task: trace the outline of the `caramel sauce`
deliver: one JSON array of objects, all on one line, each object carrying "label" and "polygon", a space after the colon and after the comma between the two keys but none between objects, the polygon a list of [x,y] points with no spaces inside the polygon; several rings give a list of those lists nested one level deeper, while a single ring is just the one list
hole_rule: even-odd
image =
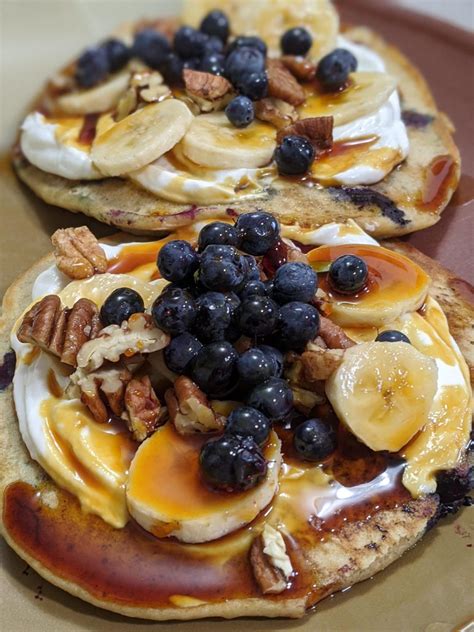
[{"label": "caramel sauce", "polygon": [[457,169],[456,164],[450,155],[446,155],[436,157],[427,168],[426,172],[424,189],[421,193],[421,198],[417,203],[417,209],[435,213],[446,196],[450,188],[454,187]]},{"label": "caramel sauce", "polygon": [[162,240],[140,244],[125,245],[118,255],[108,261],[108,265],[107,272],[115,274],[126,274],[133,271],[139,267],[147,264],[156,262],[157,255],[162,246],[167,242],[166,238]]},{"label": "caramel sauce", "polygon": [[30,351],[23,357],[23,361],[26,365],[30,366],[36,359],[40,354],[41,350],[38,346],[34,345]]},{"label": "caramel sauce", "polygon": [[49,369],[47,379],[48,389],[51,395],[57,398],[61,398],[63,394],[63,390],[59,384],[55,373],[53,369]]}]

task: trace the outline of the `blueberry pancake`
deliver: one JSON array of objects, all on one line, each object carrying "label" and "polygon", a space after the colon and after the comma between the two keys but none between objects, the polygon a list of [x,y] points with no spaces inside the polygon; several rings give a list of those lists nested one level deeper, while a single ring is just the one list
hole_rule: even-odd
[{"label": "blueberry pancake", "polygon": [[302,231],[280,223],[271,214],[261,211],[238,215],[237,220],[196,222],[156,241],[135,243],[122,237],[100,244],[87,228],[61,229],[52,236],[53,251],[20,277],[6,293],[0,325],[0,353],[3,360],[0,399],[0,448],[1,532],[16,552],[46,579],[88,602],[123,615],[159,620],[249,616],[300,617],[322,598],[374,575],[411,548],[441,516],[465,504],[469,486],[468,446],[472,411],[472,306],[463,296],[461,282],[412,248],[395,241],[381,245],[351,220]]},{"label": "blueberry pancake", "polygon": [[378,237],[397,236],[424,228],[437,222],[459,181],[460,160],[448,118],[438,111],[427,84],[416,68],[395,48],[364,27],[340,27],[338,14],[329,0],[297,0],[290,2],[188,1],[181,19],[143,20],[122,26],[112,38],[88,49],[51,79],[23,123],[13,157],[18,176],[46,202],[90,216],[130,232],[154,232],[186,225],[198,218],[220,217],[264,207],[285,223],[311,229],[332,221],[354,220],[367,232]]}]

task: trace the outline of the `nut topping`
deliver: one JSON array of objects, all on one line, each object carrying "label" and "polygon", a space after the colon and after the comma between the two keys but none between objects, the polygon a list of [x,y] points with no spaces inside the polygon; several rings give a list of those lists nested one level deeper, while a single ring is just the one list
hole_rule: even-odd
[{"label": "nut topping", "polygon": [[302,87],[291,73],[280,60],[270,58],[267,62],[268,88],[268,92],[269,96],[277,98],[287,102],[294,106],[298,106],[305,102],[305,93]]},{"label": "nut topping", "polygon": [[107,259],[104,252],[96,238],[86,226],[74,228],[59,229],[51,236],[57,267],[65,274],[73,279],[82,279],[90,277],[97,273],[104,273],[107,268]]},{"label": "nut topping", "polygon": [[321,380],[327,380],[330,376],[339,366],[342,362],[344,354],[344,349],[326,349],[314,344],[308,344],[308,350],[303,353],[301,357],[301,361],[303,366],[303,374],[306,380],[310,382]]},{"label": "nut topping", "polygon": [[174,424],[177,431],[183,435],[197,433],[206,433],[223,429],[224,423],[221,416],[217,415],[212,409],[205,395],[194,382],[184,376],[179,376],[174,383],[174,389],[168,389],[165,394],[165,398],[171,420]]},{"label": "nut topping", "polygon": [[280,99],[268,97],[255,102],[255,114],[258,119],[272,123],[277,128],[286,127],[298,119],[298,114],[292,105]]},{"label": "nut topping", "polygon": [[329,349],[346,349],[355,345],[356,343],[347,336],[342,328],[328,318],[321,316],[320,321],[320,326],[319,335],[323,340]]},{"label": "nut topping", "polygon": [[190,99],[198,106],[201,112],[209,112],[221,109],[228,103],[233,93],[233,89],[231,84],[226,78],[209,73],[188,69],[184,69],[183,75],[187,96]]},{"label": "nut topping", "polygon": [[316,74],[316,65],[314,64],[306,58],[301,56],[284,55],[280,58],[284,65],[298,80],[306,82],[313,80]]},{"label": "nut topping", "polygon": [[[100,423],[106,423],[110,417],[106,404],[107,404],[113,413],[118,416],[122,415],[124,408],[124,396],[126,384],[132,379],[132,375],[127,368],[120,366],[107,366],[97,371],[87,374],[81,368],[71,375],[71,385],[79,388],[81,400],[88,408],[96,421]],[[68,392],[69,397],[75,395],[74,389],[69,387]]]},{"label": "nut topping", "polygon": [[331,148],[333,144],[333,140],[332,136],[333,130],[333,116],[324,116],[322,117],[314,117],[301,119],[284,128],[279,130],[277,134],[277,142],[281,142],[285,136],[292,135],[302,136],[308,139],[314,147],[316,154],[320,153]]},{"label": "nut topping", "polygon": [[161,405],[152,387],[149,377],[145,375],[141,378],[133,378],[127,385],[125,391],[125,406],[128,414],[127,425],[133,436],[138,441],[144,441],[155,429],[158,425],[160,420],[160,413]]},{"label": "nut topping", "polygon": [[264,594],[278,594],[284,591],[287,586],[287,581],[293,571],[291,561],[286,552],[286,545],[280,532],[269,525],[267,523],[261,535],[255,538],[250,550],[250,560],[256,580]]}]

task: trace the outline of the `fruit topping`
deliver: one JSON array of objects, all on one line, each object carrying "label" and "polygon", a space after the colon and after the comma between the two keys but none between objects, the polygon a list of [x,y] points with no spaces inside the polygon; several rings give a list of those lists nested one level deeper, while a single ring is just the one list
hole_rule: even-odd
[{"label": "fruit topping", "polygon": [[202,20],[200,26],[200,30],[207,35],[218,37],[224,44],[227,40],[229,35],[230,29],[229,21],[226,15],[221,11],[216,9],[209,12]]},{"label": "fruit topping", "polygon": [[259,212],[247,213],[239,216],[236,223],[236,229],[238,233],[241,249],[248,253],[256,256],[265,254],[271,247],[275,245],[279,238],[279,224],[275,217],[266,212],[258,211]]},{"label": "fruit topping", "polygon": [[250,337],[266,336],[272,334],[276,327],[278,320],[278,305],[270,298],[263,296],[254,296],[243,301],[240,310],[239,326],[242,333]]},{"label": "fruit topping", "polygon": [[233,305],[224,294],[217,292],[205,292],[196,298],[196,317],[194,325],[194,330],[199,339],[204,342],[221,341],[227,339],[227,333],[232,324],[235,319],[235,313],[240,303],[237,298],[237,304]]},{"label": "fruit topping", "polygon": [[252,437],[257,444],[261,446],[267,441],[271,430],[271,425],[269,420],[259,411],[248,406],[243,406],[232,411],[227,420],[225,431],[227,434]]},{"label": "fruit topping", "polygon": [[83,88],[89,88],[95,85],[104,79],[107,75],[109,71],[109,62],[106,48],[100,47],[92,47],[85,50],[79,58],[76,65],[75,78],[78,85]]},{"label": "fruit topping", "polygon": [[258,349],[264,352],[267,357],[269,358],[273,365],[273,376],[277,377],[281,377],[283,370],[283,356],[281,352],[273,346],[267,345],[260,345],[254,348]]},{"label": "fruit topping", "polygon": [[224,66],[225,56],[218,52],[210,52],[204,55],[199,64],[198,69],[203,72],[210,73],[214,75],[221,76],[224,74]]},{"label": "fruit topping", "polygon": [[175,32],[173,44],[175,52],[183,59],[187,59],[195,57],[201,57],[204,53],[207,38],[205,34],[189,26],[182,26]]},{"label": "fruit topping", "polygon": [[236,384],[236,363],[238,358],[238,354],[230,342],[223,341],[221,342],[213,342],[201,348],[192,362],[190,371],[191,377],[206,394],[214,397],[218,397],[229,393]]},{"label": "fruit topping", "polygon": [[333,51],[321,59],[318,65],[316,73],[316,77],[323,87],[330,91],[335,91],[343,88],[346,84],[348,79],[349,73],[357,71],[357,60],[351,52],[342,48],[338,48]]},{"label": "fruit topping", "polygon": [[163,278],[171,282],[180,284],[190,281],[194,273],[199,268],[199,256],[189,243],[183,240],[174,240],[167,243],[160,249],[157,260],[157,265],[160,273]]},{"label": "fruit topping", "polygon": [[285,55],[306,55],[309,51],[313,42],[311,34],[303,27],[295,27],[290,29],[289,29],[282,35],[280,44],[282,51]]},{"label": "fruit topping", "polygon": [[292,135],[284,137],[275,150],[274,157],[280,174],[285,175],[298,175],[305,174],[309,169],[315,158],[315,151],[310,141],[306,138],[302,136]]},{"label": "fruit topping", "polygon": [[225,64],[225,74],[233,84],[237,84],[241,81],[243,77],[252,73],[262,73],[265,69],[265,57],[260,51],[254,48],[244,46],[236,48],[228,54]]},{"label": "fruit topping", "polygon": [[375,340],[378,342],[404,342],[410,344],[409,338],[403,333],[399,331],[395,330],[387,330],[378,334]]},{"label": "fruit topping", "polygon": [[112,324],[121,325],[123,321],[127,321],[133,314],[145,311],[143,298],[136,291],[130,288],[123,287],[115,290],[107,297],[100,311],[100,317],[104,327]]},{"label": "fruit topping", "polygon": [[167,367],[173,372],[179,374],[183,374],[187,372],[191,363],[203,345],[197,338],[188,332],[185,332],[172,339],[164,351],[164,359]]},{"label": "fruit topping", "polygon": [[244,352],[239,358],[237,362],[237,370],[240,378],[245,382],[249,384],[257,384],[263,382],[271,377],[278,377],[278,367],[274,359],[263,350],[257,347],[253,347]]},{"label": "fruit topping", "polygon": [[130,58],[131,52],[128,46],[123,41],[112,38],[104,42],[102,45],[106,53],[110,72],[115,72],[122,69],[126,65]]},{"label": "fruit topping", "polygon": [[251,280],[246,282],[242,289],[240,290],[239,295],[242,301],[248,298],[259,296],[270,296],[271,289],[264,281],[256,280]]},{"label": "fruit topping", "polygon": [[309,264],[298,262],[290,262],[283,265],[276,270],[273,282],[273,297],[281,304],[294,301],[310,302],[314,297],[318,283],[317,275]]},{"label": "fruit topping", "polygon": [[261,412],[272,421],[280,421],[286,418],[292,409],[293,403],[293,394],[291,389],[286,380],[279,378],[270,378],[263,383],[256,385],[249,395],[247,401],[248,405],[255,408]]},{"label": "fruit topping", "polygon": [[260,38],[256,36],[237,36],[228,47],[228,54],[232,53],[234,50],[242,48],[250,48],[255,49],[260,52],[265,57],[267,53],[267,47],[264,41]]},{"label": "fruit topping", "polygon": [[293,440],[294,447],[299,456],[305,460],[312,461],[322,461],[334,452],[337,446],[337,438],[336,433],[330,424],[318,418],[306,420],[296,427]]},{"label": "fruit topping", "polygon": [[302,350],[308,342],[314,339],[318,332],[319,326],[319,315],[316,308],[306,303],[298,302],[295,301],[287,303],[280,308],[279,315],[279,330],[280,342],[283,347],[287,349]]},{"label": "fruit topping", "polygon": [[240,128],[246,127],[254,120],[255,116],[254,106],[251,99],[246,96],[237,96],[229,103],[225,109],[225,113],[228,119],[235,127]]},{"label": "fruit topping", "polygon": [[253,101],[256,101],[262,99],[267,96],[269,85],[269,80],[266,72],[264,71],[247,74],[240,77],[240,80],[235,84],[240,93]]},{"label": "fruit topping", "polygon": [[368,270],[367,265],[363,259],[354,255],[342,255],[332,262],[329,271],[330,284],[334,290],[342,294],[354,294],[362,290],[367,282],[368,276]]},{"label": "fruit topping", "polygon": [[171,47],[167,38],[162,34],[151,28],[147,28],[137,33],[134,40],[133,47],[133,54],[140,59],[153,69],[159,69],[164,63],[168,55],[171,51]]},{"label": "fruit topping", "polygon": [[198,276],[200,282],[208,289],[223,292],[235,290],[241,286],[245,278],[243,258],[233,246],[223,245],[208,245],[202,253]]},{"label": "fruit topping", "polygon": [[265,476],[267,467],[265,459],[260,448],[251,436],[242,437],[224,434],[224,436],[204,444],[200,456],[201,471],[207,483],[213,487],[227,491],[243,491],[256,486]]},{"label": "fruit topping", "polygon": [[157,327],[173,335],[180,334],[188,330],[193,326],[196,316],[196,307],[194,299],[187,290],[177,287],[170,287],[165,290],[154,302],[152,306],[152,315]]}]

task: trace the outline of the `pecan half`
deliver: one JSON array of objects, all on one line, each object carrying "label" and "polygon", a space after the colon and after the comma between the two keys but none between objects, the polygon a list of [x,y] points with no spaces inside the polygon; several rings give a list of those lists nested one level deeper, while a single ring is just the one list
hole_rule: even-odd
[{"label": "pecan half", "polygon": [[313,117],[301,119],[286,127],[279,130],[277,134],[277,142],[280,143],[285,136],[292,135],[302,136],[308,139],[311,143],[317,154],[331,148],[333,144],[333,116],[324,116],[322,117]]},{"label": "pecan half", "polygon": [[301,56],[282,55],[281,60],[285,67],[299,80],[307,82],[315,78],[316,71],[316,65],[312,63],[309,59]]},{"label": "pecan half", "polygon": [[280,99],[289,103],[294,106],[298,106],[305,102],[305,93],[302,87],[291,73],[279,59],[268,59],[267,64],[268,86],[268,95]]},{"label": "pecan half", "polygon": [[86,226],[74,228],[59,229],[51,236],[57,267],[65,274],[73,279],[82,279],[90,277],[97,273],[104,273],[107,268],[107,259],[103,250],[99,244],[97,239]]},{"label": "pecan half", "polygon": [[38,302],[25,314],[17,332],[17,337],[20,342],[34,344],[46,350],[49,350],[49,346],[54,333],[56,323],[59,317],[61,310],[61,301],[57,295],[48,295]]},{"label": "pecan half", "polygon": [[354,346],[356,343],[347,336],[342,328],[328,318],[321,315],[320,322],[320,326],[319,335],[323,340],[329,349],[345,349]]},{"label": "pecan half", "polygon": [[339,366],[343,359],[344,349],[332,349],[322,348],[315,344],[310,344],[308,350],[303,353],[301,357],[304,378],[310,382],[321,380],[327,380],[330,376]]},{"label": "pecan half", "polygon": [[205,395],[194,382],[185,376],[181,376],[176,379],[173,389],[168,389],[165,394],[165,398],[170,418],[178,432],[183,435],[197,433],[206,433],[223,429],[224,423],[222,417],[216,414],[211,407]]},{"label": "pecan half", "polygon": [[[87,373],[80,369],[71,375],[70,379],[72,385],[78,387],[81,400],[88,408],[96,421],[100,423],[106,423],[110,417],[107,405],[115,415],[119,416],[123,413],[124,407],[124,396],[126,384],[132,379],[132,375],[125,366],[108,366],[91,373]],[[71,388],[68,388],[68,395],[73,397],[76,393]]]},{"label": "pecan half", "polygon": [[291,564],[291,562],[286,552],[286,546],[280,533],[268,525],[265,525],[264,532],[254,539],[250,551],[250,560],[255,578],[260,588],[264,594],[278,594],[284,591],[287,587],[287,581],[293,570]]},{"label": "pecan half", "polygon": [[286,127],[298,119],[298,114],[293,106],[285,101],[275,98],[267,97],[255,102],[255,115],[260,120],[270,122],[277,128]]},{"label": "pecan half", "polygon": [[208,73],[190,69],[183,70],[183,78],[186,90],[187,96],[196,102],[202,112],[208,112],[220,109],[229,101],[233,91],[232,85],[226,78]]},{"label": "pecan half", "polygon": [[160,413],[161,405],[154,391],[149,377],[146,375],[141,378],[133,378],[127,385],[125,391],[125,406],[128,414],[127,425],[136,440],[141,442],[147,438],[155,429],[158,425],[160,420]]}]

